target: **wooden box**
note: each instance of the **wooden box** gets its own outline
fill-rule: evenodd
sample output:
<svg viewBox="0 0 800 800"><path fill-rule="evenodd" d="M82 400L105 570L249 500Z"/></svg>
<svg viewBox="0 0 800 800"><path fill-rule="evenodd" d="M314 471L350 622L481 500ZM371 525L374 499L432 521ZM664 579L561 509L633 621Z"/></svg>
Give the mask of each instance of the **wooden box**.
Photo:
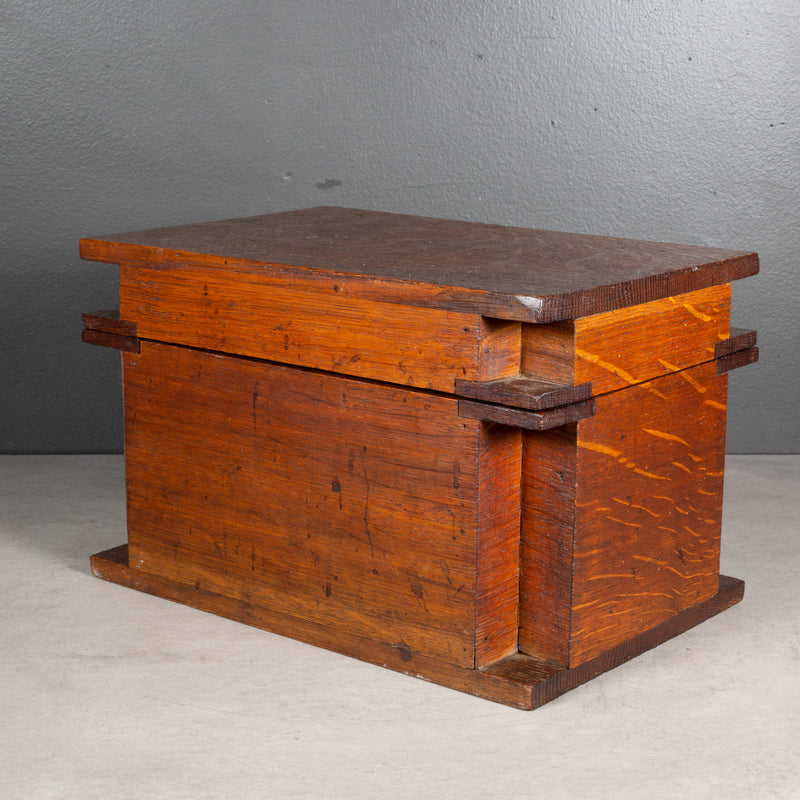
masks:
<svg viewBox="0 0 800 800"><path fill-rule="evenodd" d="M754 253L559 233L337 208L314 209L81 240L82 257L120 265L120 310L85 314L83 340L122 350L129 542L91 558L97 576L513 706L532 708L714 615L742 598L743 582L718 574L728 370L756 361L755 332L729 328L730 281L758 272Z"/></svg>

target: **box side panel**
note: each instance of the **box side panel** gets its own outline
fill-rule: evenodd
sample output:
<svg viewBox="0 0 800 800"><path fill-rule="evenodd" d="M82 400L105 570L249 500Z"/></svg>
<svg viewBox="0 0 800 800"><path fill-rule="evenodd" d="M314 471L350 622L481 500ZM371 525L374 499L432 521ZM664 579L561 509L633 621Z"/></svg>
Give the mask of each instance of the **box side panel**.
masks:
<svg viewBox="0 0 800 800"><path fill-rule="evenodd" d="M575 666L669 618L681 610L711 597L718 589L719 554L724 460L727 375L716 375L716 362L711 362L597 399L597 416L578 422L578 448L575 545L570 667Z"/></svg>
<svg viewBox="0 0 800 800"><path fill-rule="evenodd" d="M457 400L254 361L143 341L140 355L125 354L126 449L130 564L134 568L307 621L394 646L409 660L419 653L466 667L474 666L478 439L481 423L457 418Z"/></svg>
<svg viewBox="0 0 800 800"><path fill-rule="evenodd" d="M523 439L522 516L520 554L520 614L519 651L556 665L566 666L568 662L576 488L576 431L575 424L541 432L524 431Z"/></svg>
<svg viewBox="0 0 800 800"><path fill-rule="evenodd" d="M607 313L590 316L575 321L575 382L592 382L594 396L602 394L715 359L715 345L729 335L731 290L729 283Z"/></svg>
<svg viewBox="0 0 800 800"><path fill-rule="evenodd" d="M522 373L538 379L573 385L590 382L595 396L619 389L711 360L715 357L715 345L729 336L731 285L726 284L574 320L544 325L523 324L521 365Z"/></svg>
<svg viewBox="0 0 800 800"><path fill-rule="evenodd" d="M489 423L482 426L479 447L476 630L476 668L484 667L516 652L518 648L519 565L520 521L520 490L522 433L520 429Z"/></svg>
<svg viewBox="0 0 800 800"><path fill-rule="evenodd" d="M173 269L152 269L122 265L120 271L121 316L136 323L140 338L248 356L417 387L452 392L455 378L477 380L480 360L484 379L503 376L509 372L502 350L509 348L505 330L515 328L513 323L500 324L498 334L490 339L493 348L481 347L486 340L482 318L476 315L367 300L350 295L336 284L331 292L302 290L273 275L219 270L189 265ZM513 358L519 361L519 334Z"/></svg>

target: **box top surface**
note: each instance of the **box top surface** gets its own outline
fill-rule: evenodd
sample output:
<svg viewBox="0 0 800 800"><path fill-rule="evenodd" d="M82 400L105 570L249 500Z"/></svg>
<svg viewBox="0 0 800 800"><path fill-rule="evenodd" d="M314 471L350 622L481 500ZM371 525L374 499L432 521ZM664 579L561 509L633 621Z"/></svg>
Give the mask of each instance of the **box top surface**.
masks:
<svg viewBox="0 0 800 800"><path fill-rule="evenodd" d="M82 239L82 258L113 263L135 262L158 268L198 262L206 266L289 271L300 277L346 276L350 289L364 282L384 287L386 299L402 303L408 290L409 302L540 323L580 317L625 307L746 277L758 272L758 257L753 252L585 235L332 207L319 207L281 213Z"/></svg>

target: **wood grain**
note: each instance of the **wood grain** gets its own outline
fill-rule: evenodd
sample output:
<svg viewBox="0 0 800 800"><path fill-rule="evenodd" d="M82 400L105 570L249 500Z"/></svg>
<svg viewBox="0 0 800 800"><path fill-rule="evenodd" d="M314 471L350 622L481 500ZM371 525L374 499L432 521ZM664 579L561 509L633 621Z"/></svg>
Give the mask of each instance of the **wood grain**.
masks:
<svg viewBox="0 0 800 800"><path fill-rule="evenodd" d="M757 331L735 327L731 327L729 337L718 342L715 347L715 358L721 358L730 354L754 347L757 342Z"/></svg>
<svg viewBox="0 0 800 800"><path fill-rule="evenodd" d="M716 590L718 580L725 432L727 376L717 376L715 362L711 362L598 398L596 416L577 422L577 480L571 626L570 667L581 663L651 627L661 623L682 609L708 599Z"/></svg>
<svg viewBox="0 0 800 800"><path fill-rule="evenodd" d="M520 614L519 651L548 663L564 667L568 666L571 623L572 571L575 529L575 501L577 489L577 462L576 429L573 425L543 433L525 433L523 440L522 505L520 561Z"/></svg>
<svg viewBox="0 0 800 800"><path fill-rule="evenodd" d="M522 457L522 432L517 429L494 425L482 426L480 438L477 496L478 502L478 520L476 566L476 650L475 667L480 668L490 665L517 651L519 590L520 502L520 480Z"/></svg>
<svg viewBox="0 0 800 800"><path fill-rule="evenodd" d="M592 395L592 385L587 383L576 386L550 383L523 376L517 375L513 377L482 381L471 381L456 379L454 387L455 393L462 397L529 410L545 410L589 399Z"/></svg>
<svg viewBox="0 0 800 800"><path fill-rule="evenodd" d="M139 337L292 364L452 393L455 378L501 377L516 369L519 362L519 336L514 337L514 323L493 323L475 315L363 300L335 289L329 295L278 282L267 275L241 273L187 265L179 271L122 267L120 271L121 313L136 322Z"/></svg>
<svg viewBox="0 0 800 800"><path fill-rule="evenodd" d="M720 374L726 373L738 368L752 364L757 362L759 358L759 347L751 347L743 350L738 350L720 358L716 362L717 373Z"/></svg>
<svg viewBox="0 0 800 800"><path fill-rule="evenodd" d="M480 314L489 317L543 323L586 316L700 289L757 273L759 261L754 253L684 245L648 242L328 207L320 207L276 214L83 239L80 246L83 259L133 263L169 270L190 262L218 269L251 269L256 274L282 275L294 281L315 280L329 286L343 278L353 296Z"/></svg>
<svg viewBox="0 0 800 800"><path fill-rule="evenodd" d="M583 318L545 326L523 325L522 372L532 378L573 385L590 382L595 396L647 381L653 378L717 358L720 343L729 339L730 285L722 285Z"/></svg>
<svg viewBox="0 0 800 800"><path fill-rule="evenodd" d="M477 634L481 636L480 663L509 650L511 630L516 634L516 559L518 535L518 431L485 432L479 422L458 418L456 399L144 341L141 355L124 357L130 563L134 568L355 634L465 666L475 665ZM507 469L517 478L501 486ZM477 582L484 596L476 605Z"/></svg>
<svg viewBox="0 0 800 800"><path fill-rule="evenodd" d="M140 340L136 337L128 336L124 336L99 330L83 328L81 335L81 342L96 345L124 351L138 353Z"/></svg>
<svg viewBox="0 0 800 800"><path fill-rule="evenodd" d="M136 337L138 333L135 322L128 320L122 318L119 309L83 312L82 317L83 328L88 329L101 331L118 335Z"/></svg>

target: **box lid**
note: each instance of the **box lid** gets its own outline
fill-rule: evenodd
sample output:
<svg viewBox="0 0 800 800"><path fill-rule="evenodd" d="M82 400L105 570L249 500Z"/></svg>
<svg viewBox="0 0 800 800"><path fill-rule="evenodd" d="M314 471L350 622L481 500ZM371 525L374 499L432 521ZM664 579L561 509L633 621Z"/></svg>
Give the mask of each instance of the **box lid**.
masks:
<svg viewBox="0 0 800 800"><path fill-rule="evenodd" d="M758 256L753 252L595 236L333 207L319 207L288 212L83 239L80 252L84 259L120 263L136 263L159 269L188 262L221 269L257 269L261 271L302 274L304 280L346 277L350 291L372 299L477 314L502 319L538 323L575 319L730 282L758 272Z"/></svg>

